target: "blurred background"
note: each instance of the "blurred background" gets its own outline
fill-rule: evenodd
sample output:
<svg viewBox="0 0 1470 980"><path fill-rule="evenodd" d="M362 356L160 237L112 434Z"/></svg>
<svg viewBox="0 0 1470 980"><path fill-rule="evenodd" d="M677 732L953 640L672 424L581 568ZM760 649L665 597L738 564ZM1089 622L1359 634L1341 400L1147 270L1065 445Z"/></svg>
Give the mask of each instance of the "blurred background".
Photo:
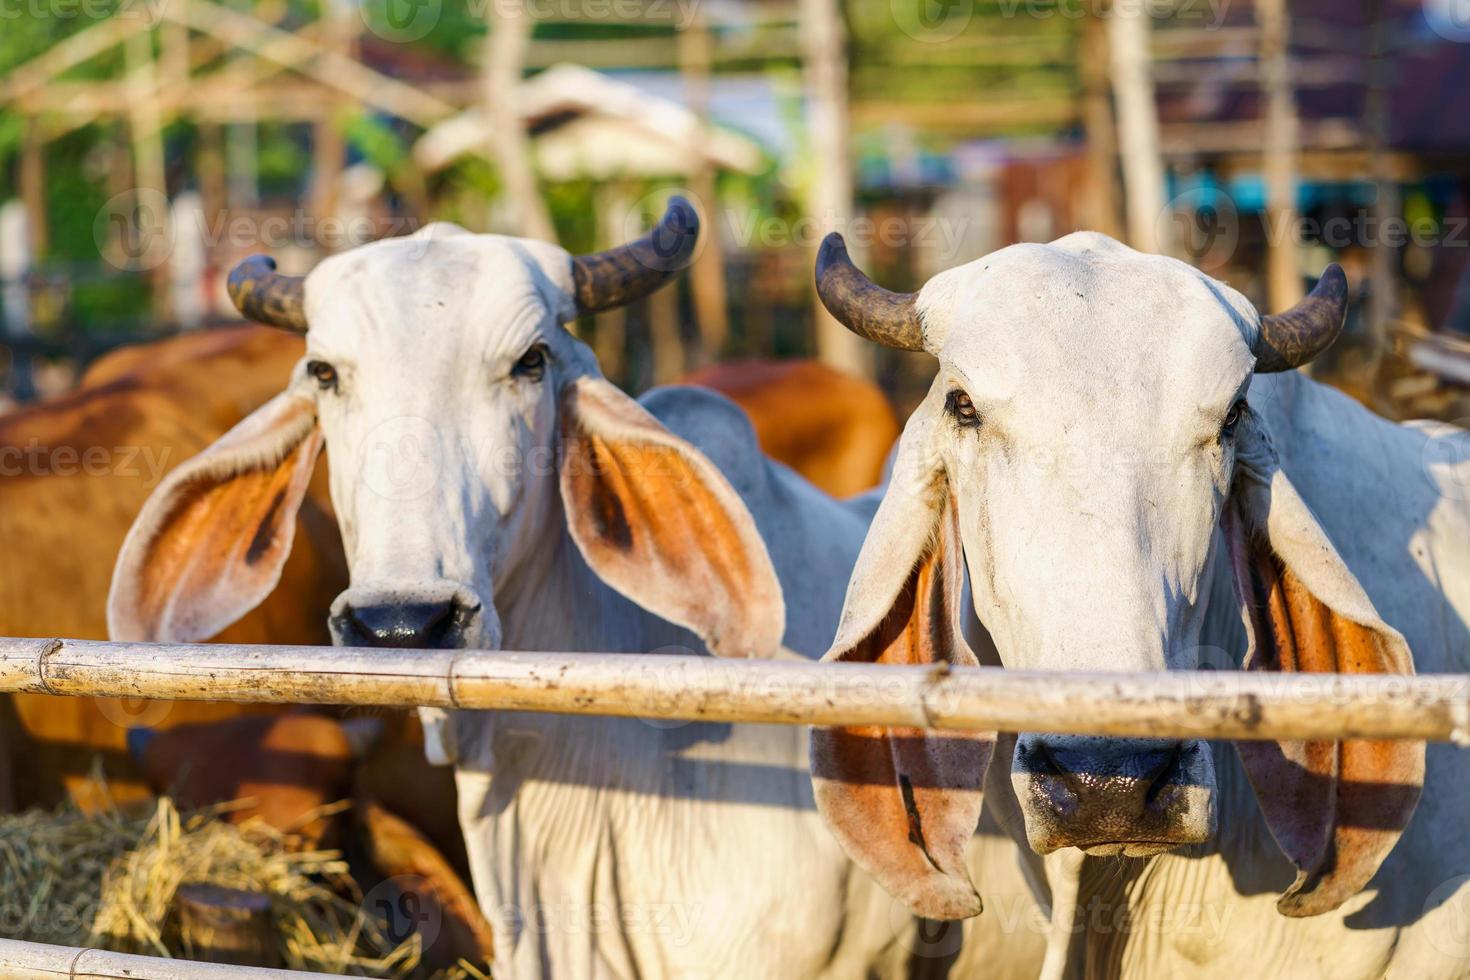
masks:
<svg viewBox="0 0 1470 980"><path fill-rule="evenodd" d="M240 257L264 251L298 274L330 253L448 219L470 229L555 239L574 252L609 246L640 234L675 190L697 202L710 233L691 274L645 303L578 324L612 379L635 391L723 359L809 355L880 381L901 410L911 407L931 371L923 356L871 351L815 308L810 276L815 248L827 230L843 230L861 267L896 290L1003 246L1090 228L1197 264L1271 310L1291 305L1329 260L1346 265L1355 295L1346 339L1314 370L1390 416L1465 417L1470 404L1470 0L242 0L5 0L0 18L0 398L16 403L66 390L89 360L115 345L235 320L222 283Z"/></svg>

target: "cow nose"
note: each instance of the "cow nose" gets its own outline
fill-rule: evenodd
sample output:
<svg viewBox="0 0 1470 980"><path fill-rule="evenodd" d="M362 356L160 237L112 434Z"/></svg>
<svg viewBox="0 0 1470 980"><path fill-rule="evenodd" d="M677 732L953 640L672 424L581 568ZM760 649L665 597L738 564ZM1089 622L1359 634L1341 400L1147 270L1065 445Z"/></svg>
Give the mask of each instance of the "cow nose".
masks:
<svg viewBox="0 0 1470 980"><path fill-rule="evenodd" d="M1018 739L1012 777L1023 806L1031 845L1042 854L1066 846L1078 846L1092 853L1142 855L1205 839L1208 829L1201 820L1200 793L1209 793L1196 774L1203 764L1204 743L1079 737L1051 738L1024 736Z"/></svg>
<svg viewBox="0 0 1470 980"><path fill-rule="evenodd" d="M457 600L356 606L348 604L337 615L338 631L347 645L395 648L439 649L457 646L456 639L461 630L463 610Z"/></svg>

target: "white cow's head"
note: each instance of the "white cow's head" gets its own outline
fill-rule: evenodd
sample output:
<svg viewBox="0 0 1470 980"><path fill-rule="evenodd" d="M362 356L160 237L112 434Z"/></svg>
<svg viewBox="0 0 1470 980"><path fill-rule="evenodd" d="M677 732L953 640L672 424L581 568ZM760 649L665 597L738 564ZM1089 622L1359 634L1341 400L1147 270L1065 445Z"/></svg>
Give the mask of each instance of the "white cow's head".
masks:
<svg viewBox="0 0 1470 980"><path fill-rule="evenodd" d="M277 583L316 455L330 445L332 493L350 566L351 586L335 603L330 626L341 645L496 648L503 635L495 601L528 563L556 548L565 526L587 563L606 583L657 615L695 630L718 655L770 654L782 640L784 610L778 582L749 512L713 464L601 377L591 352L561 325L578 315L621 306L656 289L687 265L698 235L698 219L687 202L676 198L655 231L628 246L577 258L553 245L433 225L409 237L377 242L325 260L304 279L277 274L273 261L259 256L242 263L229 279L232 298L247 317L307 335L307 353L286 390L161 484L133 526L118 561L109 608L111 633L121 639L197 641L215 634L261 601Z"/></svg>
<svg viewBox="0 0 1470 980"><path fill-rule="evenodd" d="M829 309L855 332L888 346L933 353L940 366L929 395L905 428L892 480L853 575L831 660L975 663L957 624L964 571L968 567L975 609L1007 669L1146 671L1196 668L1214 556L1225 547L1251 644L1246 666L1265 670L1412 672L1402 636L1385 624L1278 466L1262 422L1245 401L1252 375L1293 369L1329 346L1344 322L1347 283L1332 265L1311 295L1287 314L1261 317L1238 292L1173 259L1137 253L1104 236L1078 233L1049 245L1019 244L935 277L917 294L894 294L875 285L853 266L838 235L825 242L816 268L820 295ZM964 869L963 849L975 826L993 739L878 729L831 729L814 732L813 763L819 806L851 854L919 913L944 919L976 914L980 901ZM1069 845L1093 854L1145 856L1209 839L1214 829L1214 772L1205 743L1021 734L1010 765L1030 844L1042 854ZM1278 907L1287 914L1308 915L1332 909L1367 883L1413 810L1423 766L1423 744L1343 742L1237 745L1273 833L1300 873Z"/></svg>

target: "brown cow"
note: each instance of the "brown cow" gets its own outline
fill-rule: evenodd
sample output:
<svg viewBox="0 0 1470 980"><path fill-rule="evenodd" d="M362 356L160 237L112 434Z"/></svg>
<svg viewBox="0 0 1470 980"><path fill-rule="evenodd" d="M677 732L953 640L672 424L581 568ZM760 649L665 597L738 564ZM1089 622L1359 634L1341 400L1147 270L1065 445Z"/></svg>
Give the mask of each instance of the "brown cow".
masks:
<svg viewBox="0 0 1470 980"><path fill-rule="evenodd" d="M809 360L771 361L754 360L717 365L692 373L686 382L712 388L731 398L749 414L763 452L789 466L834 497L847 497L878 485L886 459L900 431L897 418L886 396L876 384Z"/></svg>
<svg viewBox="0 0 1470 980"><path fill-rule="evenodd" d="M246 326L182 335L118 351L96 362L75 393L0 417L0 536L7 553L0 570L0 635L107 638L106 602L115 557L138 510L164 473L200 451L278 391L303 353L301 340L267 328ZM154 702L13 695L4 710L4 758L12 777L5 786L6 807L54 804L69 796L84 807L96 804L89 775L93 759L101 756L111 798L121 804L167 790L187 808L243 796L255 802L236 816L258 815L274 826L292 830L314 807L361 793L345 731L335 720L302 709L203 702ZM394 863L375 862L380 876L393 878L406 861L419 880L435 874L421 889L463 919L467 888L446 868L466 866L449 769L430 769L413 737L417 719L398 711L381 716L387 734L358 769L372 769L373 819L357 818L370 854L394 856ZM298 518L297 539L278 586L264 603L215 638L222 642L326 645L329 602L346 584L345 561L321 466ZM476 956L463 937L484 937L484 920L473 917L450 927L428 958L489 958L488 946ZM424 830L437 846L381 816L386 809L402 815L435 817ZM128 735L141 727L164 734L135 741L141 760L129 753ZM310 844L334 830L319 820L302 828Z"/></svg>
<svg viewBox="0 0 1470 980"><path fill-rule="evenodd" d="M301 341L269 329L244 327L185 335L103 359L81 389L56 400L0 416L0 534L7 556L0 568L0 635L106 639L106 601L115 557L133 519L162 474L206 446L278 390L301 355ZM84 795L91 760L100 753L113 797L123 802L149 793L125 747L129 726L161 727L237 716L247 709L237 705L188 702L156 703L14 695L5 731L14 780L13 805L52 805L68 795ZM240 643L328 644L325 622L330 600L347 581L341 547L322 472L318 473L298 522L298 541L274 595L217 639Z"/></svg>

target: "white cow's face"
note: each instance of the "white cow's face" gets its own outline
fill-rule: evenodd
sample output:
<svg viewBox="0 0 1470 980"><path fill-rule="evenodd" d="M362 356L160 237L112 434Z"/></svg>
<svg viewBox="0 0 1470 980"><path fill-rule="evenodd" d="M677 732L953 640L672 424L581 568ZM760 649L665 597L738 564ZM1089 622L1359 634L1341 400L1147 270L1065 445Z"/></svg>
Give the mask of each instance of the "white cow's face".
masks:
<svg viewBox="0 0 1470 980"><path fill-rule="evenodd" d="M654 232L628 245L576 259L556 246L432 225L412 237L375 243L326 260L305 281L281 275L263 258L248 259L231 275L231 294L245 315L307 334L307 352L288 389L167 479L149 500L120 556L109 608L111 630L118 638L202 641L230 623L270 593L290 548L296 513L321 446L330 446L332 494L347 554L352 583L332 607L331 627L341 645L496 648L502 640L501 613L514 581L521 602L539 602L553 562L565 561L568 535L590 570L605 584L661 618L695 631L717 655L771 655L779 645L786 625L780 586L750 514L714 464L601 377L590 351L561 326L579 314L620 306L667 282L690 259L699 227L691 206L677 199ZM540 577L519 574L536 561ZM540 610L541 620L569 613Z"/></svg>
<svg viewBox="0 0 1470 980"><path fill-rule="evenodd" d="M1244 298L1173 259L1141 255L1094 236L1075 236L1051 246L1019 245L935 278L917 300L941 365L926 410L937 415L933 446L952 485L976 609L1008 669L1143 671L1198 667L1199 633L1212 544L1235 464L1235 434L1244 414L1257 315ZM1211 828L1212 767L1203 741L1154 743L1026 735L1019 740L1013 770L1032 845L1043 852L1074 844L1095 853L1146 854L1207 838ZM1091 778L1093 791L1079 794L1070 783Z"/></svg>
<svg viewBox="0 0 1470 980"><path fill-rule="evenodd" d="M1261 317L1240 294L1173 259L1139 254L1099 234L1077 234L1048 245L1016 245L936 277L915 295L890 293L865 280L835 238L824 245L816 273L823 301L854 331L890 346L929 351L940 361L930 394L906 426L889 488L854 572L831 660L974 664L957 618L966 568L975 608L1007 669L1112 672L1196 668L1217 550L1224 548L1252 644L1246 663L1260 670L1408 671L1403 639L1381 620L1277 466L1261 422L1244 402L1254 372L1289 370L1323 349L1341 328L1347 293L1340 270L1330 268L1313 294L1283 316ZM944 918L975 914L979 902L964 870L964 845L975 827L991 737L830 728L813 734L818 806L854 857L922 914ZM1022 732L1009 762L1029 841L1038 852L1076 846L1091 854L1145 856L1208 839L1213 832L1215 783L1211 755L1201 740L1102 738ZM1302 808L1301 799L1345 777L1328 754L1285 743L1240 751L1274 832L1303 873L1282 903L1288 914L1311 914L1338 904L1365 882L1397 835L1386 832L1345 865L1357 829L1330 807ZM1396 759L1393 777L1364 766L1359 776L1373 783L1412 782L1423 748ZM1404 816L1406 793L1380 804ZM1342 824L1334 858L1321 845Z"/></svg>
<svg viewBox="0 0 1470 980"><path fill-rule="evenodd" d="M316 402L320 426L331 451L332 490L353 582L334 607L332 625L339 642L351 645L398 643L405 646L498 646L501 636L493 602L497 586L536 552L553 546L546 513L557 498L556 410L562 385L596 371L589 351L560 326L574 314L568 253L553 246L491 236L436 233L433 227L412 238L384 241L326 260L305 281L308 351L297 382Z"/></svg>

